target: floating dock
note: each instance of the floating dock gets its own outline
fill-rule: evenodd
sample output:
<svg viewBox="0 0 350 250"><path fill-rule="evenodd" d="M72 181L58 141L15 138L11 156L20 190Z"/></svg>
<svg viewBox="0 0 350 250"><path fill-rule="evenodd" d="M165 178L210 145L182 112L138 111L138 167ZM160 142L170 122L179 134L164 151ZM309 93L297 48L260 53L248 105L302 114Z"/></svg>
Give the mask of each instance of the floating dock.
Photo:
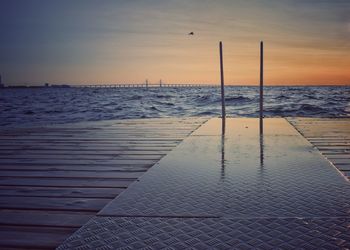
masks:
<svg viewBox="0 0 350 250"><path fill-rule="evenodd" d="M42 128L2 130L0 138L0 175L1 209L0 220L0 248L53 248L57 246L61 249L159 249L164 248L179 249L286 248L350 248L350 202L349 163L350 119L292 118L264 118L264 134L259 135L259 119L249 118L226 118L226 133L222 134L221 119L189 118L163 118L69 124Z"/></svg>

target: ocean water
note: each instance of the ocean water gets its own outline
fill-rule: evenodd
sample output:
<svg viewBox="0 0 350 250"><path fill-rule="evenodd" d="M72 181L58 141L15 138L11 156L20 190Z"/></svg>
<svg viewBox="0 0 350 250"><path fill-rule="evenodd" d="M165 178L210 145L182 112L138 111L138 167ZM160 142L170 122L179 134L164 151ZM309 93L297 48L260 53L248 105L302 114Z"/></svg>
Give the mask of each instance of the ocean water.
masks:
<svg viewBox="0 0 350 250"><path fill-rule="evenodd" d="M207 88L125 88L113 89L101 88L97 89L85 88L34 88L12 89L0 89L0 127L32 126L87 121L93 121L115 119L142 118L195 116L219 116L221 111L221 101L220 88ZM266 117L296 116L313 117L350 117L350 87L303 87L285 86L283 87L265 87L264 113ZM228 116L239 117L258 117L258 106L259 98L258 87L229 87L225 88L226 94L226 110Z"/></svg>

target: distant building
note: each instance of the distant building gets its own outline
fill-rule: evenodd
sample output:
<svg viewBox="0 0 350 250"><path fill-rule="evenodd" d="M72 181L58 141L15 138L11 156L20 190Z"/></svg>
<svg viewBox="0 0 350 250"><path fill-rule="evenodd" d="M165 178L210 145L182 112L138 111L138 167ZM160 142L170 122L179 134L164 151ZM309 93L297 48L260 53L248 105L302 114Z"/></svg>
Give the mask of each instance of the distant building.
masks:
<svg viewBox="0 0 350 250"><path fill-rule="evenodd" d="M49 83L45 83L45 87L49 87L51 85Z"/></svg>

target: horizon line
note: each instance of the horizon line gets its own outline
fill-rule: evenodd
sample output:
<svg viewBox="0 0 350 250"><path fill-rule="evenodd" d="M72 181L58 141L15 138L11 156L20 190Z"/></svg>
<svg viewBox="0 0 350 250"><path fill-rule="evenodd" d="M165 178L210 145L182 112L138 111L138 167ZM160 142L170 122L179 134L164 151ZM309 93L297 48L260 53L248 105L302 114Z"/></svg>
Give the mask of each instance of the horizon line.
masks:
<svg viewBox="0 0 350 250"><path fill-rule="evenodd" d="M101 86L108 85L112 86L113 85L127 85L125 86L134 85L146 85L146 82L138 83L134 82L134 83L130 82L126 83L70 83L66 82L58 83L52 83L47 82L43 83L7 83L9 84L2 83L4 87L16 87L20 86L27 87L38 87L43 86L44 88L46 83L49 86L68 85L73 87L78 86L87 86L92 85L96 86L101 85ZM348 83L293 83L289 83L273 84L265 83L264 86L272 86L270 87L277 86L299 86L306 87L311 86L309 87L316 86L350 86L350 82ZM213 86L217 85L219 88L221 83L187 83L183 82L179 83L171 82L162 82L162 85L200 85L206 86L208 85ZM225 83L225 86L228 87L232 86L233 87L238 86L236 87L247 86L259 86L259 83ZM148 85L153 87L161 85L158 83L152 83L148 82Z"/></svg>

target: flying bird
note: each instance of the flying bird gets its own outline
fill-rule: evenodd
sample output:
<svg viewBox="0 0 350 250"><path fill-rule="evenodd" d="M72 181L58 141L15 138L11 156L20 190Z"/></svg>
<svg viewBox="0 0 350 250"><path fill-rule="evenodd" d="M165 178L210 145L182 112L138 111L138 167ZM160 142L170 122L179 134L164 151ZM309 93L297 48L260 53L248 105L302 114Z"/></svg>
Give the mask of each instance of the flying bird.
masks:
<svg viewBox="0 0 350 250"><path fill-rule="evenodd" d="M187 34L189 35L194 35L194 32L190 32L190 33Z"/></svg>

